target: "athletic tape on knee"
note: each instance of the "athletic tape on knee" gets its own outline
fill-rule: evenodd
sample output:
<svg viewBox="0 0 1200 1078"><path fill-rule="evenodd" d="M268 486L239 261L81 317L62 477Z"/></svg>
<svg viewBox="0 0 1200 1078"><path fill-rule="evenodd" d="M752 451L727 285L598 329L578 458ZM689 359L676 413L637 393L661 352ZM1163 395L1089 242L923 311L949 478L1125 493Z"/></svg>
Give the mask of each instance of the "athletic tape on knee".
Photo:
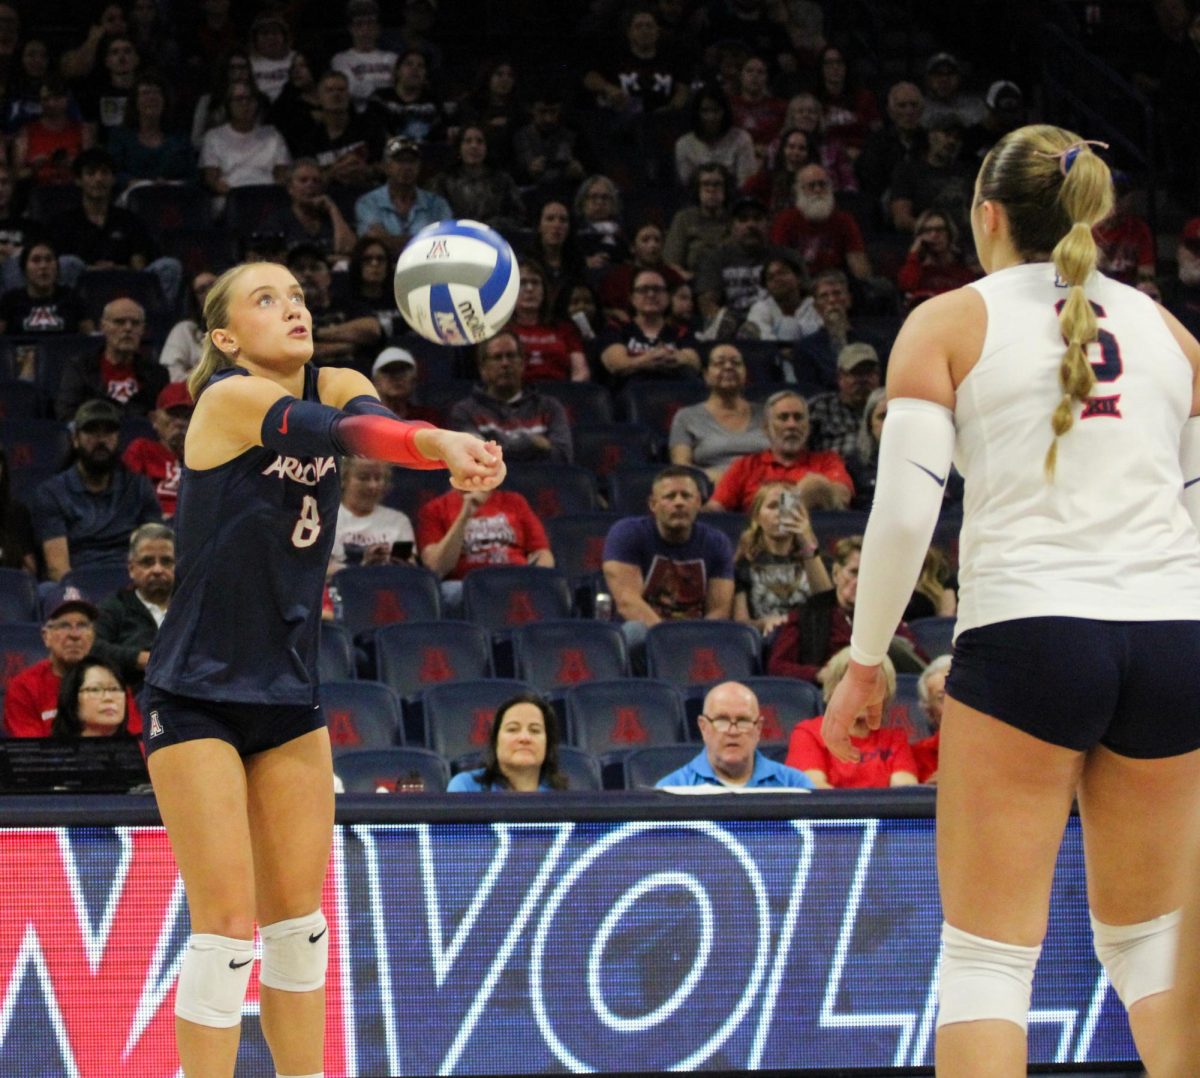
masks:
<svg viewBox="0 0 1200 1078"><path fill-rule="evenodd" d="M1099 921L1092 915L1091 921L1095 951L1121 1001L1127 1009L1141 999L1170 989L1173 984L1178 928L1181 912L1177 910L1148 921L1131 925L1114 926Z"/></svg>
<svg viewBox="0 0 1200 1078"><path fill-rule="evenodd" d="M328 926L322 912L318 910L307 916L280 921L260 928L263 945L263 951L260 969L260 983L268 987L291 992L311 991L324 986L328 952Z"/></svg>
<svg viewBox="0 0 1200 1078"><path fill-rule="evenodd" d="M996 941L966 933L944 922L942 929L942 950L939 981L939 1008L936 1024L938 1028L948 1024L985 1020L1007 1020L1026 1030L1034 971L1041 949Z"/></svg>
<svg viewBox="0 0 1200 1078"><path fill-rule="evenodd" d="M175 1014L179 1017L197 1024L219 1028L233 1027L240 1023L242 1006L250 976L254 954L252 941L209 934L192 934L183 959L176 993Z"/></svg>

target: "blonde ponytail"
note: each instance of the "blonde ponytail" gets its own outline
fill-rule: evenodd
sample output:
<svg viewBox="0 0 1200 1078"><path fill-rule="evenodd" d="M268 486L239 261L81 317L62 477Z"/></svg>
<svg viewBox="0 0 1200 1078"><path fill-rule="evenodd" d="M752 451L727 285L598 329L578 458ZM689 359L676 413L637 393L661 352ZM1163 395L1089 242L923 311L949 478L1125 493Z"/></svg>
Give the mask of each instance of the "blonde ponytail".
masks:
<svg viewBox="0 0 1200 1078"><path fill-rule="evenodd" d="M187 378L188 388L193 400L197 400L211 378L218 371L235 366L234 359L216 347L212 339L212 330L227 327L232 286L241 273L256 263L244 263L226 271L218 277L207 294L204 306L204 323L207 328L199 361Z"/></svg>

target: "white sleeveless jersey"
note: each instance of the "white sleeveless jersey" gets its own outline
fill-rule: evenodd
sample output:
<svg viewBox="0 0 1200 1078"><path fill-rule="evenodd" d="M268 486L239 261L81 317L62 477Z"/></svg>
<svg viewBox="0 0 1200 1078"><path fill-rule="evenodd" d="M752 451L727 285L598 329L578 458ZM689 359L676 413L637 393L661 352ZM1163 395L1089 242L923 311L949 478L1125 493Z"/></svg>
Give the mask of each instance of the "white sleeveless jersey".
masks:
<svg viewBox="0 0 1200 1078"><path fill-rule="evenodd" d="M964 523L960 540L960 596L957 631L1004 620L1038 616L1068 616L1117 621L1200 619L1200 539L1181 501L1184 481L1179 460L1181 432L1191 410L1192 368L1150 298L1096 272L1085 289L1097 309L1100 339L1087 350L1098 380L1088 401L1075 404L1075 424L1059 441L1055 478L1048 482L1042 464L1053 437L1050 420L1060 398L1059 369L1065 350L1056 308L1068 295L1049 262L1007 268L972 284L987 303L987 329L981 357L957 390L955 463L965 479Z"/></svg>

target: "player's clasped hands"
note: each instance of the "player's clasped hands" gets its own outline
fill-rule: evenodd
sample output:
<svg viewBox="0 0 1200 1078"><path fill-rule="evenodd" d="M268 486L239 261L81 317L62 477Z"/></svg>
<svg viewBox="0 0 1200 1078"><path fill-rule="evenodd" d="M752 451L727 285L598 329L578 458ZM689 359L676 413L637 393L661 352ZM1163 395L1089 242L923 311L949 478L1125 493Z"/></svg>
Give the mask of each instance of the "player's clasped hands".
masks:
<svg viewBox="0 0 1200 1078"><path fill-rule="evenodd" d="M860 752L850 741L851 736L863 736L870 730L879 728L882 718L882 705L886 692L886 680L881 666L867 667L852 660L845 676L837 686L826 708L821 730L823 740L831 753L843 762L859 762Z"/></svg>
<svg viewBox="0 0 1200 1078"><path fill-rule="evenodd" d="M439 444L440 454L450 473L450 483L454 488L465 491L490 491L502 483L506 475L506 467L501 446L495 441L485 442L473 435L459 432L439 431Z"/></svg>

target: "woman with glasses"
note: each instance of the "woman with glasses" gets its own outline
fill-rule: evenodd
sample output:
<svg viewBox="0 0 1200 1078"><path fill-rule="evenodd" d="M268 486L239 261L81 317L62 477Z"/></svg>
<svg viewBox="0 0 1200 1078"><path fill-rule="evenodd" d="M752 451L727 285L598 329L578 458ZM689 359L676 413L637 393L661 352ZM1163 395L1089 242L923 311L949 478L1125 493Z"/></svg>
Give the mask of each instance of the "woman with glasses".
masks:
<svg viewBox="0 0 1200 1078"><path fill-rule="evenodd" d="M451 779L446 792L484 792L489 791L536 792L566 789L568 783L558 764L558 721L550 704L542 697L532 693L522 693L503 702L494 714L481 768L460 772Z"/></svg>
<svg viewBox="0 0 1200 1078"><path fill-rule="evenodd" d="M590 370L580 334L572 323L555 319L551 312L544 273L538 263L523 259L519 264L520 285L513 317L507 326L520 340L525 363L523 382L528 383L542 381L590 381Z"/></svg>
<svg viewBox="0 0 1200 1078"><path fill-rule="evenodd" d="M630 252L622 221L622 206L619 192L614 182L606 176L596 174L589 177L582 182L576 194L574 205L575 220L579 223L575 233L576 246L588 269L602 277L609 267L628 260Z"/></svg>
<svg viewBox="0 0 1200 1078"><path fill-rule="evenodd" d="M641 270L634 276L630 292L634 315L627 323L610 328L600 335L599 344L600 361L614 383L622 384L631 377L668 378L694 377L700 373L700 359L696 341L689 332L667 322L668 288L663 274L656 270Z"/></svg>
<svg viewBox="0 0 1200 1078"><path fill-rule="evenodd" d="M897 274L897 285L909 310L930 297L959 288L981 276L964 261L960 244L958 227L951 216L935 209L927 209L918 217L914 232L914 238L904 263Z"/></svg>
<svg viewBox="0 0 1200 1078"><path fill-rule="evenodd" d="M130 736L127 689L116 667L101 658L89 656L67 671L61 682L57 711L51 729L51 737L56 740L71 741L87 737Z"/></svg>

